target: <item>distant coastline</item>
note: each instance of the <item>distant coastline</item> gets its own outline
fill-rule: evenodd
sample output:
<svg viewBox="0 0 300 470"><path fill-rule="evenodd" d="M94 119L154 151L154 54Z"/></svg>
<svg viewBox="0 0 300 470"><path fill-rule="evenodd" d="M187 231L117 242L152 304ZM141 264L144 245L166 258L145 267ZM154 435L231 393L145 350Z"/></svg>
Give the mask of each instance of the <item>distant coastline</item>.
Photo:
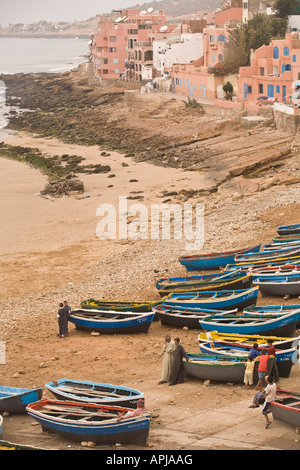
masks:
<svg viewBox="0 0 300 470"><path fill-rule="evenodd" d="M33 39L31 38L44 39L62 39L66 38L68 39L72 38L85 39L89 39L91 35L87 33L83 34L77 34L75 31L74 33L58 34L53 33L45 34L47 33L42 34L38 34L30 33L29 34L23 33L6 33L0 34L0 38L28 38Z"/></svg>

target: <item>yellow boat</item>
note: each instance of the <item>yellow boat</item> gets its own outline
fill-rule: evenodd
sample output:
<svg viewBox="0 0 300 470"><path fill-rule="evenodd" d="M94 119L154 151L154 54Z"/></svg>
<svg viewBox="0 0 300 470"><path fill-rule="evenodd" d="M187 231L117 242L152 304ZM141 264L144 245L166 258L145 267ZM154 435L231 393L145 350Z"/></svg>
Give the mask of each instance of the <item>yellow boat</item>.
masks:
<svg viewBox="0 0 300 470"><path fill-rule="evenodd" d="M122 301L116 300L98 300L91 299L81 302L81 308L86 309L110 310L117 311L147 312L152 310L155 306L159 305L163 302L163 298L159 301L134 301L120 300Z"/></svg>
<svg viewBox="0 0 300 470"><path fill-rule="evenodd" d="M296 337L282 337L272 336L250 335L246 335L231 333L220 333L217 331L211 331L209 332L203 332L198 335L198 341L203 343L204 342L209 342L214 341L219 342L241 344L251 344L256 343L260 346L266 346L269 339L273 341L275 347L279 349L295 348L299 348L300 336Z"/></svg>

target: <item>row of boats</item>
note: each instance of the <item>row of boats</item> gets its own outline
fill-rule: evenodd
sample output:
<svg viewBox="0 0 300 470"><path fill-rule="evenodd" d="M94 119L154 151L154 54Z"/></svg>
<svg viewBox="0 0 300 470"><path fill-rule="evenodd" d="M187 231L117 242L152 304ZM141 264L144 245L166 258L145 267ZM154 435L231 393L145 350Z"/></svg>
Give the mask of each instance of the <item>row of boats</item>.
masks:
<svg viewBox="0 0 300 470"><path fill-rule="evenodd" d="M160 279L156 285L161 299L153 302L133 301L110 301L89 299L82 302L80 308L71 312L70 321L79 329L110 334L147 333L153 321L160 321L164 325L179 327L187 326L198 331L199 353L188 353L189 361L183 361L186 375L203 380L209 379L220 382L242 383L247 359L251 347L256 341L259 350L267 349L268 340L272 340L276 350L276 357L270 357L268 363L268 374L277 369L279 377L289 377L292 367L299 362L299 337L295 331L300 325L300 304L256 306L260 286L259 280L289 276L295 280L300 274L300 229L300 225L277 228L278 235L271 245L264 245L262 252L260 245L233 252L178 258L188 271L220 270L216 273ZM50 430L70 439L108 443L122 442L146 446L150 425L151 414L146 412L138 416L126 417L124 413L136 407L137 401L144 396L142 392L126 387L60 378L57 382L49 382L44 386L56 399L42 399L43 388L33 389L19 389L8 387L0 387L0 436L3 423L2 412L27 413L41 425L43 430ZM300 392L278 390L277 399L271 404L273 416L300 428ZM254 379L257 379L257 364L254 370ZM125 418L120 421L116 418L121 414ZM283 293L276 290L275 296Z"/></svg>

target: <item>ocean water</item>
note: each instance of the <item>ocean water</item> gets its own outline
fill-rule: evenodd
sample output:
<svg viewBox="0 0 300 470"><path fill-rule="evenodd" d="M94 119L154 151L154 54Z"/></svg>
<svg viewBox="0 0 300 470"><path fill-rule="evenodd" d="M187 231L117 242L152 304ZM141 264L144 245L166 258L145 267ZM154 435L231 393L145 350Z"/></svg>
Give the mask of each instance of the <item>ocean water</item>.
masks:
<svg viewBox="0 0 300 470"><path fill-rule="evenodd" d="M0 74L31 73L47 72L48 73L62 73L73 69L83 63L87 62L86 56L88 52L88 39L62 38L0 38ZM5 83L0 80L0 138L10 132L3 129L7 124L7 113L12 109L5 106Z"/></svg>

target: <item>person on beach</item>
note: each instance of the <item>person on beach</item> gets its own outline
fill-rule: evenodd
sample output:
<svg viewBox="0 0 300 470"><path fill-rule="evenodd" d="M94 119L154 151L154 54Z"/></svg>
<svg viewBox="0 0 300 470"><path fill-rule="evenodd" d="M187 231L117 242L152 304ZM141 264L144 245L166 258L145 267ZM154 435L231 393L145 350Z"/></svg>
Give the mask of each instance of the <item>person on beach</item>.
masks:
<svg viewBox="0 0 300 470"><path fill-rule="evenodd" d="M67 301L64 301L64 307L66 307L68 311L69 315L71 312L71 307L69 306Z"/></svg>
<svg viewBox="0 0 300 470"><path fill-rule="evenodd" d="M174 352L176 347L174 341L172 340L170 335L166 335L165 337L165 341L161 355L163 355L162 368L161 379L158 383L158 384L162 384L168 382L170 376L173 359Z"/></svg>
<svg viewBox="0 0 300 470"><path fill-rule="evenodd" d="M246 364L244 376L245 389L247 390L248 389L248 385L249 383L249 387L252 388L253 382L253 377L255 362L252 356L250 354L246 363Z"/></svg>
<svg viewBox="0 0 300 470"><path fill-rule="evenodd" d="M258 369L258 382L256 386L256 390L257 389L263 386L263 382L267 373L269 356L266 354L266 350L262 350L261 354L254 360L259 362Z"/></svg>
<svg viewBox="0 0 300 470"><path fill-rule="evenodd" d="M139 399L137 402L137 408L131 411L126 412L124 415L119 416L116 420L118 422L119 422L123 419L133 417L138 416L143 413L147 412L147 410L145 406L145 402L144 399Z"/></svg>
<svg viewBox="0 0 300 470"><path fill-rule="evenodd" d="M266 396L265 397L265 401L263 405L262 414L264 415L266 422L266 428L267 430L272 423L269 419L268 415L271 411L270 407L270 403L276 399L276 395L277 387L275 382L274 381L273 376L270 375L266 377L267 385L265 389Z"/></svg>
<svg viewBox="0 0 300 470"><path fill-rule="evenodd" d="M271 372L275 382L279 381L279 374L277 366L276 357L276 350L274 345L273 344L273 340L269 338L267 342L268 348L268 349L267 353L270 358L270 356L275 358L274 360L274 364Z"/></svg>
<svg viewBox="0 0 300 470"><path fill-rule="evenodd" d="M190 360L189 359L183 347L180 342L180 338L175 338L174 340L176 348L174 354L172 366L170 375L169 380L170 381L169 386L172 386L177 384L178 383L183 383L184 381L183 364L183 358L184 358L188 361Z"/></svg>
<svg viewBox="0 0 300 470"><path fill-rule="evenodd" d="M260 355L260 351L258 349L258 344L256 343L255 342L250 350L250 354L253 358L254 359Z"/></svg>
<svg viewBox="0 0 300 470"><path fill-rule="evenodd" d="M59 332L57 336L59 337L63 337L68 336L68 328L69 312L67 308L65 307L63 303L60 303L59 305L60 307L57 314L58 318Z"/></svg>

